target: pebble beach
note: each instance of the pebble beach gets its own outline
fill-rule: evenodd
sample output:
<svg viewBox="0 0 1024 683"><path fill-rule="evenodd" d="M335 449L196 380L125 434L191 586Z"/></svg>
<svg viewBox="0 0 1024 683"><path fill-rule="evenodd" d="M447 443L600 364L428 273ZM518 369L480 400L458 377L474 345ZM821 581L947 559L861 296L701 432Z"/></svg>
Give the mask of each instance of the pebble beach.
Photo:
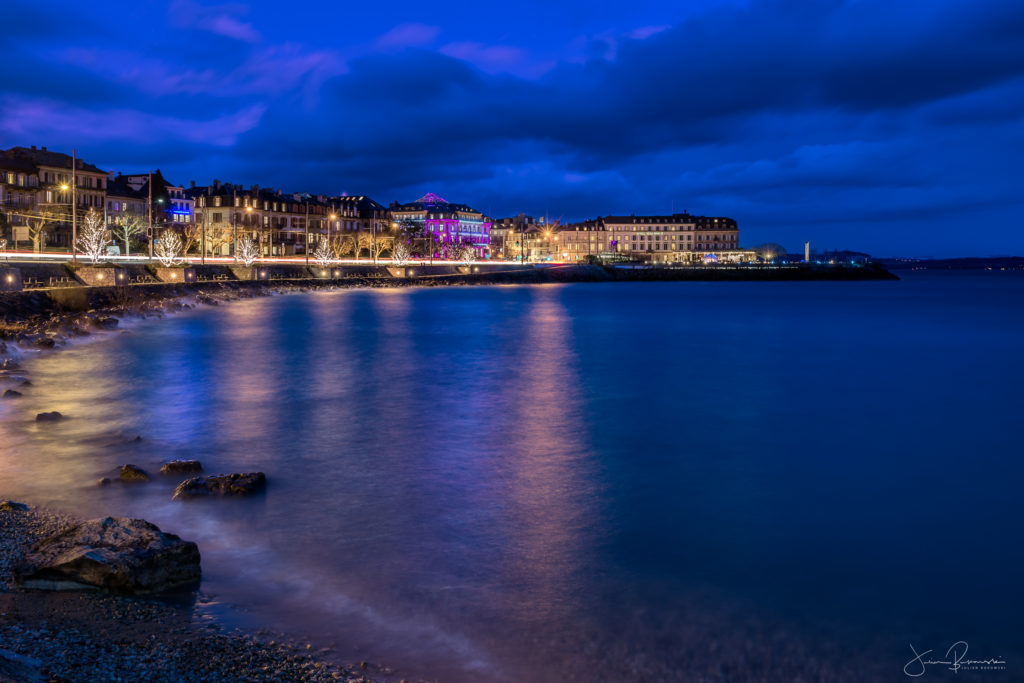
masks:
<svg viewBox="0 0 1024 683"><path fill-rule="evenodd" d="M20 590L13 582L13 569L34 543L63 530L77 520L65 514L17 504L0 504L0 682L19 681L346 681L352 683L402 680L388 669L363 662L343 666L330 661L330 651L315 650L278 633L227 631L197 615L190 605L167 601L121 597L94 592L52 592Z"/></svg>

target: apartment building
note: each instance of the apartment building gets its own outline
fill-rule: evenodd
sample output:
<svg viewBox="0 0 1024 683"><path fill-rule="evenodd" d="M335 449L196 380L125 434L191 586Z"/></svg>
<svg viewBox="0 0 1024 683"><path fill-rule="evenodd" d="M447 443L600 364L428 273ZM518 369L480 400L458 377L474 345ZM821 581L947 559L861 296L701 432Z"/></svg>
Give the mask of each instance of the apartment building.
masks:
<svg viewBox="0 0 1024 683"><path fill-rule="evenodd" d="M63 153L50 151L45 147L13 147L0 153L0 159L11 169L4 172L4 202L11 201L17 203L19 210L8 211L5 205L5 213L21 214L30 200L30 189L34 191L31 210L16 218L23 218L27 222L13 239L26 238L35 230L27 216L37 218L43 227L37 248L47 246L70 247L72 240L72 201L74 197L79 221L89 209L104 211L107 174L97 167ZM8 173L18 182L8 183Z"/></svg>
<svg viewBox="0 0 1024 683"><path fill-rule="evenodd" d="M736 221L730 218L697 216L682 213L657 216L609 216L568 226L558 233L557 251L563 260L574 261L590 256L621 258L659 263L736 262L753 260L753 251L739 249L738 228Z"/></svg>

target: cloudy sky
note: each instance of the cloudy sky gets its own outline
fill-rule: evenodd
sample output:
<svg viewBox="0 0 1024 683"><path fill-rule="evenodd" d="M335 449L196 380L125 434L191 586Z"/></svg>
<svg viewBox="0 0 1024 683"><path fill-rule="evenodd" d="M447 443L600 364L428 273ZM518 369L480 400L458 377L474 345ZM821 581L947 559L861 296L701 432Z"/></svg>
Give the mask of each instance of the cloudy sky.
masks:
<svg viewBox="0 0 1024 683"><path fill-rule="evenodd" d="M775 240L796 251L808 238L816 248L854 248L880 255L940 256L1024 253L1024 1L1007 0L721 0L600 2L520 0L516 2L252 2L2 0L0 14L4 64L0 70L0 148L32 144L70 151L103 168L136 172L158 167L177 184L218 180L321 193L367 194L386 204L432 191L497 216L522 212L570 221L607 214L681 212L736 217L745 245Z"/></svg>

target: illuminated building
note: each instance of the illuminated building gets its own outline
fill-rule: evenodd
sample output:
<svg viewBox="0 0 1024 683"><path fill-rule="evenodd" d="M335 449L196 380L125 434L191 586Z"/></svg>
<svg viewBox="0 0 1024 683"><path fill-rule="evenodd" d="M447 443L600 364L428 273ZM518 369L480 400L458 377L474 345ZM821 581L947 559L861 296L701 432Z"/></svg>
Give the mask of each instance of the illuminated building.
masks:
<svg viewBox="0 0 1024 683"><path fill-rule="evenodd" d="M72 211L71 203L74 196L80 218L91 208L102 211L104 206L107 176L104 171L79 159L76 160L74 172L76 188L71 188L73 156L33 146L11 148L0 153L4 165L11 168L4 172L6 188L18 202L18 214L31 203L31 214L48 218L44 241L46 245L70 247L72 232L71 223ZM14 240L28 239L28 229L25 225L22 229L14 231ZM32 202L26 189L32 189L35 196ZM8 184L8 179L17 181Z"/></svg>
<svg viewBox="0 0 1024 683"><path fill-rule="evenodd" d="M162 177L162 172L158 169L151 173L124 175L118 175L112 181L121 181L137 192L144 204L151 200L154 226L182 228L194 223L194 199L185 195L183 187L172 184ZM108 213L111 208L108 201ZM152 182L152 188L148 187Z"/></svg>
<svg viewBox="0 0 1024 683"><path fill-rule="evenodd" d="M378 235L386 233L392 229L390 212L387 208L367 196L361 195L344 195L327 198L332 208L335 219L334 228L343 232L348 231L363 231Z"/></svg>
<svg viewBox="0 0 1024 683"><path fill-rule="evenodd" d="M196 186L194 180L184 194L195 202L196 221L216 238L217 254L228 255L239 238L248 235L257 240L264 255L274 256L307 254L306 240L308 231L310 246L318 241L318 235L330 236L340 220L338 209L326 197L300 193L291 193L252 185L247 189L240 184L224 183L215 179L211 186ZM221 239L225 233L229 234L228 239ZM335 218L332 226L331 215Z"/></svg>
<svg viewBox="0 0 1024 683"><path fill-rule="evenodd" d="M575 261L590 255L605 258L639 260L658 263L696 263L711 260L718 262L736 262L754 260L753 251L739 249L738 243L738 225L732 218L696 216L683 213L658 216L610 216L567 226L557 233L557 251L562 260Z"/></svg>
<svg viewBox="0 0 1024 683"><path fill-rule="evenodd" d="M414 223L422 230L423 234L429 236L435 246L435 253L439 254L444 245L464 244L474 249L478 258L489 256L490 236L492 224L490 218L464 204L451 203L436 194L429 193L414 202L404 204L394 203L390 207L392 218L396 225L408 222Z"/></svg>

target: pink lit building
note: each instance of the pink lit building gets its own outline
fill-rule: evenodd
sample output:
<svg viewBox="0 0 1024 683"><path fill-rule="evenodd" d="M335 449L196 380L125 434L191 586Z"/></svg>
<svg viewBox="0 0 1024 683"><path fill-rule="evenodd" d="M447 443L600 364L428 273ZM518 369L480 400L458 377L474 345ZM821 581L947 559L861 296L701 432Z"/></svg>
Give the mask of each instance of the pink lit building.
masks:
<svg viewBox="0 0 1024 683"><path fill-rule="evenodd" d="M449 252L452 246L462 244L469 246L475 250L478 258L489 257L490 234L492 222L490 218L464 204L451 203L436 194L429 193L414 202L402 204L393 203L390 208L393 221L397 224L412 222L421 227L425 236L430 237L436 256L443 257Z"/></svg>

